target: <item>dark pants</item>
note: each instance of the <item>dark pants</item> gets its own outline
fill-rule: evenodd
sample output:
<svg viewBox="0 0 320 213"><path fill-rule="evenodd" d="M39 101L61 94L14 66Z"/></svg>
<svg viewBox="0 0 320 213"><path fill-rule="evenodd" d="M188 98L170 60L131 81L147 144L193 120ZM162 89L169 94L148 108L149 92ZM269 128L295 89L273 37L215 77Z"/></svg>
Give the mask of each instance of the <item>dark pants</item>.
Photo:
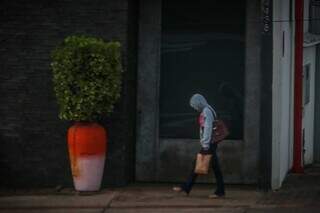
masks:
<svg viewBox="0 0 320 213"><path fill-rule="evenodd" d="M224 182L222 173L220 168L219 161L217 154L217 144L211 144L210 147L210 154L212 154L212 161L211 165L214 173L215 175L217 187L215 193L214 191L215 194L220 196L225 194L224 186ZM181 187L188 195L190 191L191 191L194 184L198 175L194 171L195 165L195 161L197 160L194 160L192 170L190 175L185 183L181 185Z"/></svg>

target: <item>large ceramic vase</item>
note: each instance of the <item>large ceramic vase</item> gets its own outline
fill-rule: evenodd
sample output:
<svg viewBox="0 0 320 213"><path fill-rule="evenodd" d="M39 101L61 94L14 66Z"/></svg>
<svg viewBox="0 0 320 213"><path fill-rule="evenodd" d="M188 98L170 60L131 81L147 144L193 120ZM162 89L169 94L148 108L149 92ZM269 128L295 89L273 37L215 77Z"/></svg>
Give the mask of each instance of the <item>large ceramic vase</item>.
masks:
<svg viewBox="0 0 320 213"><path fill-rule="evenodd" d="M68 142L69 154L74 185L77 191L98 191L100 188L103 175L105 161L107 148L107 135L106 131L103 127L96 123L84 122L77 122L69 128L68 133Z"/></svg>

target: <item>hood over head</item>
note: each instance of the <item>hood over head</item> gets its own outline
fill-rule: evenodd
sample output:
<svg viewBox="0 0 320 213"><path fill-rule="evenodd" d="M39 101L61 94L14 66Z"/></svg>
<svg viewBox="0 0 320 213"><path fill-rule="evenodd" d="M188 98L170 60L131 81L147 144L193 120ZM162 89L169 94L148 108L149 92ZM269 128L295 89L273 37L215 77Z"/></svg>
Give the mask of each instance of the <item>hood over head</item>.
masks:
<svg viewBox="0 0 320 213"><path fill-rule="evenodd" d="M204 97L200 94L195 94L191 97L190 102L190 106L195 109L195 110L200 112L206 107L210 108L213 112L214 112L213 108L209 105Z"/></svg>

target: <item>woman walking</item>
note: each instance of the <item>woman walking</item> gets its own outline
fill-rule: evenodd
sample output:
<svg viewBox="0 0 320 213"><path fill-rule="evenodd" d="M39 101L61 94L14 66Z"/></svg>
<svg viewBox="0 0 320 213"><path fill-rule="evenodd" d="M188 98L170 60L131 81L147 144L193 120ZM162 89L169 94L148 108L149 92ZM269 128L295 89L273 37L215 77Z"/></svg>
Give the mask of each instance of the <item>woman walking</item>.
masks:
<svg viewBox="0 0 320 213"><path fill-rule="evenodd" d="M225 193L223 176L220 168L219 161L217 154L217 148L218 144L213 141L213 123L216 117L216 114L213 108L208 104L206 100L202 95L198 94L194 94L190 100L190 106L200 113L198 120L200 128L200 143L201 147L200 152L202 154L212 154L212 168L214 172L216 180L217 187L213 194L209 195L209 198L220 198L224 197ZM179 192L184 192L188 195L190 193L198 175L194 171L195 165L195 161L194 161L191 173L187 179L188 180L179 187L174 187L173 190Z"/></svg>

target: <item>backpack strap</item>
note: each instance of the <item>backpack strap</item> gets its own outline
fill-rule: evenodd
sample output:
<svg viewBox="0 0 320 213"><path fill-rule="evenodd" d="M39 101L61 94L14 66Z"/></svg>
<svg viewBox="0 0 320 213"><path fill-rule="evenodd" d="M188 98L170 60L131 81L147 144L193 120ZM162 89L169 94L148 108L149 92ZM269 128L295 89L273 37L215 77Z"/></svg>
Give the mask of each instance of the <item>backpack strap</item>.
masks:
<svg viewBox="0 0 320 213"><path fill-rule="evenodd" d="M217 114L215 110L212 106L208 107L211 111L212 111L214 120L217 120L218 118Z"/></svg>

